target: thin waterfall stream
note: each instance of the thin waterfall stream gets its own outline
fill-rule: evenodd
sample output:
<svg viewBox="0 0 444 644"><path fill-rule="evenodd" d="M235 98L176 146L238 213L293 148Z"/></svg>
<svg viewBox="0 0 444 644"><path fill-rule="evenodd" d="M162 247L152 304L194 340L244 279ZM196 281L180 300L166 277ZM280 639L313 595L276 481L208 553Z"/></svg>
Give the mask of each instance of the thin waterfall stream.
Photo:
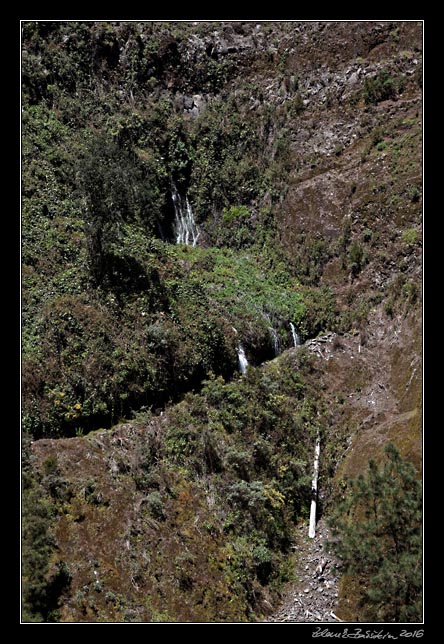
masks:
<svg viewBox="0 0 444 644"><path fill-rule="evenodd" d="M182 244L196 246L198 240L201 232L194 219L192 208L187 196L183 199L178 191L175 183L171 180L171 192L175 215L175 224L176 244Z"/></svg>
<svg viewBox="0 0 444 644"><path fill-rule="evenodd" d="M280 354L281 349L279 336L275 328L271 326L269 328L273 343L274 355L277 356Z"/></svg>
<svg viewBox="0 0 444 644"><path fill-rule="evenodd" d="M298 334L293 323L291 322L289 323L293 339L293 342L295 347L300 346L300 339Z"/></svg>
<svg viewBox="0 0 444 644"><path fill-rule="evenodd" d="M245 354L245 352L242 346L243 345L239 345L237 349L238 357L239 371L240 369L241 374L245 374L247 370L248 364L249 364Z"/></svg>
<svg viewBox="0 0 444 644"><path fill-rule="evenodd" d="M247 369L249 365L243 346L239 342L236 351L237 351L239 372L243 375L247 372ZM236 328L233 326L232 329L238 337L239 334Z"/></svg>

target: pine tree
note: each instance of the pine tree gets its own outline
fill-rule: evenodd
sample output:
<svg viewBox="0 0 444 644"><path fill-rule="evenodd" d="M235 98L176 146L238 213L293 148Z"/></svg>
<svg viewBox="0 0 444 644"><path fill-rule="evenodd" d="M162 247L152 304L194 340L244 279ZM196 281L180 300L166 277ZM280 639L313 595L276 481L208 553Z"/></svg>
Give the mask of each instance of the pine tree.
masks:
<svg viewBox="0 0 444 644"><path fill-rule="evenodd" d="M387 458L380 469L372 459L366 476L361 475L351 483L351 491L346 500L340 504L330 520L333 538L329 545L343 562L345 572L356 576L361 580L363 591L361 601L362 619L377 622L413 622L421 620L422 608L422 491L412 464L402 459L394 444L389 444L385 450Z"/></svg>

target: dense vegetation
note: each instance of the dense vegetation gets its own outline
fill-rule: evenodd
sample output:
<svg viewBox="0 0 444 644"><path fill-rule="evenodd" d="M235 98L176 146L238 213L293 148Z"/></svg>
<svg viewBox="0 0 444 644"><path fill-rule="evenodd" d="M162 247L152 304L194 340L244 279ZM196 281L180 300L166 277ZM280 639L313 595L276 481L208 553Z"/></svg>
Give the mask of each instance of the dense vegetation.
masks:
<svg viewBox="0 0 444 644"><path fill-rule="evenodd" d="M128 457L128 452L115 455L115 472L102 471L103 463L92 456L95 477L74 483L65 480L63 456L55 450L46 460L38 484L42 495L25 524L32 518L33 530L41 532L38 542L28 531L24 536L26 547L40 557L27 575L28 596L27 603L38 617L42 592L39 585L48 571L48 551L52 546L40 527L42 513L49 511L62 518L66 544L79 538L82 533L82 522L89 521L101 534L93 538L111 542L128 540L128 546L119 553L119 580L114 577L115 559L104 550L95 554L95 568L102 587L78 585L71 586L70 610L82 611L89 619L98 614L104 619L128 621L239 621L255 619L264 609L264 602L293 576L291 548L297 518L308 516L311 493L310 463L317 432L327 437L327 414L322 415L315 384L301 374L301 369L310 371L310 359L301 352L300 360L288 357L261 370L252 368L241 380L225 383L221 376L206 380L200 394L187 394L181 403L171 408L161 420L145 412L138 415L125 436L137 436L137 449ZM109 493L110 481L127 493L118 503ZM62 549L57 558L56 573L61 569L69 575ZM116 511L122 520L116 527L111 518ZM132 517L132 530L124 530L128 515ZM136 512L126 509L128 495ZM105 597L111 593L115 596L111 604ZM86 560L80 568L90 566Z"/></svg>
<svg viewBox="0 0 444 644"><path fill-rule="evenodd" d="M133 56L131 33L138 25L111 27L66 23L37 23L24 26L23 195L23 253L24 299L23 362L25 427L34 435L71 434L113 422L143 405L160 405L197 386L210 371L225 376L237 370L233 326L237 327L255 363L273 354L269 327L281 333L283 346L290 346L288 322L302 323L304 309L299 284L273 253L273 227L269 209L253 204L256 196L278 188L285 146L281 141L268 170L260 167L250 154L268 163L258 132L266 127L267 114L253 126L230 101L215 101L199 119L188 121L179 115L172 91L165 92L162 74L154 84L133 83L134 68L125 66L124 78L132 87L122 94L121 84L100 86L104 66L111 66L117 40L123 36ZM173 241L172 179L192 199L212 249L175 250L168 242ZM303 325L304 336L318 331L329 322L319 317L312 324L310 314ZM99 67L85 61L97 47L101 50ZM155 24L145 27L167 40L169 31ZM45 77L45 54L52 47L51 74ZM170 53L155 64L169 66ZM135 106L134 91L143 92ZM84 62L73 66L73 56ZM260 252L268 240L267 252Z"/></svg>
<svg viewBox="0 0 444 644"><path fill-rule="evenodd" d="M416 34L410 50L400 50L399 36L387 25L377 37L389 47L380 64L371 60L374 35L354 27L355 57L351 68L359 80L350 89L342 79L333 46L329 73L313 81L312 53L322 45L327 29L308 26L309 38L295 37L306 28L297 23L28 22L22 25L22 416L26 444L23 485L24 618L31 621L79 619L86 621L255 620L268 611L285 581L291 578L291 543L295 524L307 515L313 439L320 430L323 440L322 480L326 490L330 485L352 428L348 426L343 395L325 400L322 372L302 348L296 356L285 351L293 346L293 324L302 342L330 330L360 337L364 345L369 315L379 307L387 323L420 307L420 277L416 268L420 253L419 115L394 117L384 102L415 101L422 80L410 68L419 51ZM73 477L63 450L73 450L86 471L96 431L128 420L128 442L134 441L117 461L100 456L97 471ZM173 192L188 200L201 234L197 246L177 244ZM355 138L346 139L335 118L357 119ZM251 368L239 378L238 349L242 345ZM128 513L128 530L114 524L110 512ZM39 461L29 443L41 444L52 453ZM317 130L331 117L334 122L319 144ZM105 438L112 454L118 450L114 438ZM341 186L335 197L326 203L333 184ZM109 555L105 540L122 551ZM94 575L81 560L94 561ZM408 25L401 44L409 43ZM359 52L369 52L364 65Z"/></svg>

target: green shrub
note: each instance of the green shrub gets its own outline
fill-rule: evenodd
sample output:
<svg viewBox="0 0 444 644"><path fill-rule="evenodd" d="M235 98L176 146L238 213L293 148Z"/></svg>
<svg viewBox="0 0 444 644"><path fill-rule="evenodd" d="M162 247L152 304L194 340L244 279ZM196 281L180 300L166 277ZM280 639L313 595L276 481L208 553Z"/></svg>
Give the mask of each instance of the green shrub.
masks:
<svg viewBox="0 0 444 644"><path fill-rule="evenodd" d="M146 500L151 516L158 520L164 520L165 518L164 504L163 502L161 493L157 491L154 491L147 495Z"/></svg>
<svg viewBox="0 0 444 644"><path fill-rule="evenodd" d="M253 458L251 452L247 450L241 450L236 446L230 446L225 452L224 459L226 468L234 472L240 479L249 481L253 468Z"/></svg>
<svg viewBox="0 0 444 644"><path fill-rule="evenodd" d="M226 246L241 249L252 245L255 240L255 232L249 210L246 206L232 206L229 208L225 207L222 212L222 219L220 223L220 228L217 234L216 241L217 245Z"/></svg>
<svg viewBox="0 0 444 644"><path fill-rule="evenodd" d="M414 305L418 301L420 292L418 285L414 282L411 281L404 284L402 291L403 296L407 303L407 306L410 307Z"/></svg>
<svg viewBox="0 0 444 644"><path fill-rule="evenodd" d="M410 200L414 203L418 203L420 198L420 191L418 187L416 186L412 186L409 190L408 192Z"/></svg>
<svg viewBox="0 0 444 644"><path fill-rule="evenodd" d="M246 206L232 206L229 209L225 208L223 210L223 222L229 224L233 222L239 222L240 220L248 218L250 213Z"/></svg>
<svg viewBox="0 0 444 644"><path fill-rule="evenodd" d="M382 101L390 99L395 99L402 88L402 80L391 77L388 71L384 69L379 72L375 77L367 77L364 82L363 96L366 104L375 104Z"/></svg>
<svg viewBox="0 0 444 644"><path fill-rule="evenodd" d="M388 298L384 304L384 310L386 314L390 317L393 317L394 313L394 303L392 298Z"/></svg>
<svg viewBox="0 0 444 644"><path fill-rule="evenodd" d="M335 303L335 298L332 289L326 285L320 288L308 288L304 290L304 298L305 310L299 326L303 340L307 338L315 337L322 332L334 329L336 320Z"/></svg>
<svg viewBox="0 0 444 644"><path fill-rule="evenodd" d="M358 241L353 241L351 245L349 251L349 268L351 272L354 276L358 274L362 269L365 263L365 254L364 250Z"/></svg>
<svg viewBox="0 0 444 644"><path fill-rule="evenodd" d="M418 231L414 228L411 228L404 230L402 234L402 242L406 245L410 246L415 245L418 239Z"/></svg>

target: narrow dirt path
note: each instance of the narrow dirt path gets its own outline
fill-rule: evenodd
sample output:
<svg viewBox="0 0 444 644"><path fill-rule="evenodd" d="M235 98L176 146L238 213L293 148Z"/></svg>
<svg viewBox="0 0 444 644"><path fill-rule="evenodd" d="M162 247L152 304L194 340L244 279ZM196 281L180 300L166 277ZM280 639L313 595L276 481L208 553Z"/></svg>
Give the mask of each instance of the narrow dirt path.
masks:
<svg viewBox="0 0 444 644"><path fill-rule="evenodd" d="M322 518L316 526L316 535L312 540L308 536L308 526L300 527L295 548L299 559L296 571L297 581L293 584L279 609L267 619L267 622L335 622L339 621L335 615L335 608L338 596L338 575L335 569L336 559L325 551L324 545L329 535L329 530Z"/></svg>

